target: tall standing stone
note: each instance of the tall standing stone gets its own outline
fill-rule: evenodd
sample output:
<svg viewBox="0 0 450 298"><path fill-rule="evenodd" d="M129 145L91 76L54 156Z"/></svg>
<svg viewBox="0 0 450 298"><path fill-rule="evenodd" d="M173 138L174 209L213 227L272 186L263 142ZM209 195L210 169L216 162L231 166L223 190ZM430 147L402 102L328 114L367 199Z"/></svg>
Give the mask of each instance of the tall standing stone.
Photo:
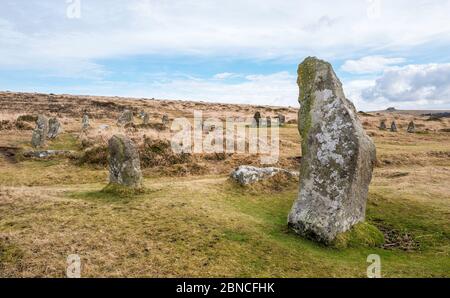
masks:
<svg viewBox="0 0 450 298"><path fill-rule="evenodd" d="M89 117L87 113L84 113L82 119L82 130L86 130L89 129L90 125Z"/></svg>
<svg viewBox="0 0 450 298"><path fill-rule="evenodd" d="M114 135L109 141L109 181L113 184L118 184L134 188L141 188L142 176L140 165L140 160L138 151L134 143L128 137L121 135Z"/></svg>
<svg viewBox="0 0 450 298"><path fill-rule="evenodd" d="M61 125L58 119L54 117L49 119L49 126L48 133L47 135L49 139L53 139L57 137L59 133Z"/></svg>
<svg viewBox="0 0 450 298"><path fill-rule="evenodd" d="M390 131L393 132L397 132L397 126L395 121L394 120L391 124L391 126Z"/></svg>
<svg viewBox="0 0 450 298"><path fill-rule="evenodd" d="M129 123L132 123L133 121L133 113L129 110L124 110L120 116L119 117L117 123L119 126L123 126Z"/></svg>
<svg viewBox="0 0 450 298"><path fill-rule="evenodd" d="M413 121L411 121L408 125L407 132L410 133L415 133L416 130L415 125Z"/></svg>
<svg viewBox="0 0 450 298"><path fill-rule="evenodd" d="M44 116L42 115L38 115L38 119L36 121L36 129L39 129L43 131L45 137L47 135L48 131L48 119Z"/></svg>
<svg viewBox="0 0 450 298"><path fill-rule="evenodd" d="M38 115L38 117L36 121L36 125L34 130L33 130L31 142L32 147L37 148L43 147L45 145L45 141L48 133L48 120L45 116L41 115Z"/></svg>
<svg viewBox="0 0 450 298"><path fill-rule="evenodd" d="M301 107L299 114L299 129L302 139L302 159L300 173L300 186L298 198L294 203L288 218L288 226L300 235L326 243L330 243L340 234L350 229L354 224L364 221L368 189L372 176L373 167L376 157L375 147L372 141L366 134L358 118L357 113L353 105L345 96L340 82L329 63L310 56L300 64L298 70L298 83L300 90L299 100Z"/></svg>
<svg viewBox="0 0 450 298"><path fill-rule="evenodd" d="M45 141L46 135L44 129L36 127L33 131L32 136L31 143L32 147L36 148L40 148L44 146L45 145Z"/></svg>

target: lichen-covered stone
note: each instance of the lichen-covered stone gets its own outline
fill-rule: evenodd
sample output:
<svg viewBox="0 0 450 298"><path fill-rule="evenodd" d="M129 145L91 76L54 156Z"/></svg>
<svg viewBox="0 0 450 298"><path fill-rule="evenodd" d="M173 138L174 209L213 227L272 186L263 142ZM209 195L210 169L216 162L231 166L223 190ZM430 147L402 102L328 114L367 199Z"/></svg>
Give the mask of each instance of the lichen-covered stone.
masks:
<svg viewBox="0 0 450 298"><path fill-rule="evenodd" d="M345 96L340 82L329 63L310 56L300 64L298 70L298 83L300 90L299 100L301 107L299 114L299 129L302 139L302 159L300 173L300 186L298 198L295 202L288 217L289 227L299 234L306 237L329 244L340 234L348 230L357 223L364 221L368 189L372 176L373 167L376 157L374 144L364 131L353 105Z"/></svg>
<svg viewBox="0 0 450 298"><path fill-rule="evenodd" d="M141 187L142 177L139 154L135 144L128 137L121 135L114 135L109 141L108 147L109 151L109 179L110 183L123 185L128 187L139 188Z"/></svg>
<svg viewBox="0 0 450 298"><path fill-rule="evenodd" d="M119 126L123 126L125 125L133 122L133 113L129 110L124 110L120 116L119 117L117 123Z"/></svg>
<svg viewBox="0 0 450 298"><path fill-rule="evenodd" d="M43 147L45 145L45 141L46 137L45 130L42 128L37 127L33 130L31 142L32 147L37 148Z"/></svg>
<svg viewBox="0 0 450 298"><path fill-rule="evenodd" d="M142 114L143 123L144 125L148 125L150 120L149 115L149 114L144 112L143 116Z"/></svg>
<svg viewBox="0 0 450 298"><path fill-rule="evenodd" d="M382 130L386 130L387 128L386 124L386 120L381 120L380 122L379 129Z"/></svg>
<svg viewBox="0 0 450 298"><path fill-rule="evenodd" d="M397 126L395 121L394 120L391 124L391 126L390 131L392 132L396 132L398 131Z"/></svg>
<svg viewBox="0 0 450 298"><path fill-rule="evenodd" d="M168 115L163 115L162 120L162 124L166 126L167 125L169 124L169 119Z"/></svg>
<svg viewBox="0 0 450 298"><path fill-rule="evenodd" d="M57 137L59 133L61 125L58 119L56 118L50 118L48 122L49 127L47 136L48 136L49 139L53 139Z"/></svg>
<svg viewBox="0 0 450 298"><path fill-rule="evenodd" d="M38 115L38 117L36 121L36 128L42 130L44 134L44 136L47 135L48 131L48 120L45 116L41 115Z"/></svg>
<svg viewBox="0 0 450 298"><path fill-rule="evenodd" d="M415 133L416 130L415 125L413 121L411 121L408 125L407 132L410 133Z"/></svg>
<svg viewBox="0 0 450 298"><path fill-rule="evenodd" d="M45 141L48 133L48 120L45 116L41 115L38 115L36 122L36 126L34 130L33 130L31 142L32 147L37 148L43 147L45 145Z"/></svg>
<svg viewBox="0 0 450 298"><path fill-rule="evenodd" d="M245 166L240 166L231 173L230 177L238 183L243 186L251 184L274 176L279 173L284 173L290 176L298 176L298 173L293 172L285 170L280 168L270 167L264 168L260 168L252 166L247 166L243 165Z"/></svg>
<svg viewBox="0 0 450 298"><path fill-rule="evenodd" d="M284 126L286 121L286 117L282 114L278 114L276 118L278 119L278 122L280 126Z"/></svg>
<svg viewBox="0 0 450 298"><path fill-rule="evenodd" d="M89 129L90 126L90 122L88 114L84 113L82 119L82 130L86 130Z"/></svg>

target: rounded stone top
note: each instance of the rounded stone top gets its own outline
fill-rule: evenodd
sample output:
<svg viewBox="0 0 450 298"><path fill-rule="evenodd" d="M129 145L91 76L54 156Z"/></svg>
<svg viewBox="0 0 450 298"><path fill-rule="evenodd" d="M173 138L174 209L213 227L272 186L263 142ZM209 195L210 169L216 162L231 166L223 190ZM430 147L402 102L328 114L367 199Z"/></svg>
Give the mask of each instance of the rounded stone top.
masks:
<svg viewBox="0 0 450 298"><path fill-rule="evenodd" d="M300 102L311 97L313 91L321 91L327 89L332 91L334 95L345 98L341 83L334 71L332 66L330 63L315 57L308 57L298 66L298 84L300 88L300 94L299 98Z"/></svg>

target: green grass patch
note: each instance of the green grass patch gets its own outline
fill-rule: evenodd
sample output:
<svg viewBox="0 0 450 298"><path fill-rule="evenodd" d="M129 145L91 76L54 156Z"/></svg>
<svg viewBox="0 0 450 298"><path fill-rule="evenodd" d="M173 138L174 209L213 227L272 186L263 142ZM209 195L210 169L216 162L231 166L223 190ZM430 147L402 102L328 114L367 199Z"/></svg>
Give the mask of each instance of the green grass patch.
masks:
<svg viewBox="0 0 450 298"><path fill-rule="evenodd" d="M81 146L77 139L77 138L74 134L70 134L66 133L67 134L60 134L57 138L48 141L47 149L50 150L70 150L77 151L81 149Z"/></svg>
<svg viewBox="0 0 450 298"><path fill-rule="evenodd" d="M350 247L381 247L384 242L384 236L382 232L375 226L367 222L362 222L355 225L348 231L344 233L339 234L331 245L339 249L344 249Z"/></svg>

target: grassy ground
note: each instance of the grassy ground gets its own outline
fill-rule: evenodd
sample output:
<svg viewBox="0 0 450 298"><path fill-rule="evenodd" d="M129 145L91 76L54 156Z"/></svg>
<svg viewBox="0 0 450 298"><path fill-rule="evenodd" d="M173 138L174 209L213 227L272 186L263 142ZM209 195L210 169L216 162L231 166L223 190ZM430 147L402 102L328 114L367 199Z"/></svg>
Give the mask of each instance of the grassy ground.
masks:
<svg viewBox="0 0 450 298"><path fill-rule="evenodd" d="M382 275L386 277L449 277L450 259L450 134L438 131L450 127L450 119L431 121L426 117L413 114L374 113L361 116L363 125L375 141L379 163L374 173L368 199L367 220L385 233L386 242L383 247L372 248L355 246L343 249L328 248L292 234L287 228L287 215L297 195L297 182L277 184L281 191L272 191L269 186L245 189L232 185L225 174L238 164L257 164L255 156L235 156L224 159L203 159L199 161L207 173L196 176L177 177L177 167L167 168L168 176L152 167L144 169L146 191L134 196L120 196L103 191L108 179L107 169L100 166L80 165L64 157L41 161L21 159L16 163L0 155L0 277L63 277L66 273L66 259L69 254L79 254L82 261L82 276L141 277L169 277L174 276L197 277L229 276L262 277L366 277L367 256L374 253L381 255ZM124 131L117 128L114 123L120 111L126 108L137 112L143 109L150 114L152 123L160 122L163 113L172 119L179 116L192 117L192 109L203 110L204 117L223 117L227 111L234 116L250 116L257 110L265 116L283 113L290 121L297 118L297 109L179 102L82 97L78 98L29 94L2 94L0 120L14 121L20 115L41 113L58 117L62 122L64 133L55 140L48 142L47 149L80 151L80 123L83 110L89 110L92 128L86 137L95 144L104 144L114 133L126 133L134 139L143 141L143 136L160 139L168 138L171 132L150 130ZM298 158L301 154L297 126L291 123L280 129L280 167L298 169ZM7 147L30 150L31 131L4 131L0 132L0 153ZM379 131L376 127L382 119L397 122L399 133ZM417 124L418 134L409 134L404 131L411 120ZM106 132L99 129L102 124L111 126Z"/></svg>
<svg viewBox="0 0 450 298"><path fill-rule="evenodd" d="M391 162L382 163L376 168L370 190L367 213L368 221L383 230L394 238L393 246L380 248L352 247L344 249L328 248L299 237L289 232L286 226L287 215L297 194L297 182L290 183L280 193L267 190L244 189L231 184L225 175L180 177L175 178L147 177L145 181L146 192L132 197L121 197L102 191L107 182L107 171L86 166L77 166L65 158L43 161L24 160L13 164L0 157L0 276L65 276L67 255L77 253L82 258L82 276L144 276L157 277L179 276L326 277L333 276L365 277L367 265L366 259L369 254L375 253L381 256L383 277L415 276L449 277L450 225L450 160L445 154L450 146L450 136L444 133L432 133L427 135L399 133L392 137L386 133L374 137L380 158ZM298 139L295 125L281 129L283 154L299 155ZM78 149L72 135L65 135L50 145L53 149Z"/></svg>

